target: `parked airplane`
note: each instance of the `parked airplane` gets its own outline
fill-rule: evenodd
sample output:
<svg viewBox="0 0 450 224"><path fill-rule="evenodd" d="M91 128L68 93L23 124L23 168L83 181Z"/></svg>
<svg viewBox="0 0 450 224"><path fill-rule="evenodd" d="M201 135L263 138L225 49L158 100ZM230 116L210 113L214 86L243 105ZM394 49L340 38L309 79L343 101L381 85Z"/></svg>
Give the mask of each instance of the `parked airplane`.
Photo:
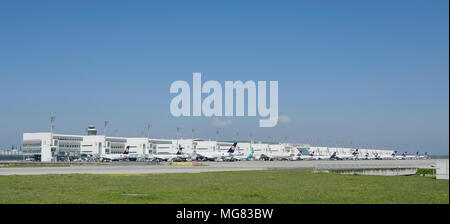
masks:
<svg viewBox="0 0 450 224"><path fill-rule="evenodd" d="M407 155L407 152L403 152L405 153L402 153L402 158L400 158L404 160L409 159L418 159L419 157L419 151L418 153L417 151L415 155Z"/></svg>
<svg viewBox="0 0 450 224"><path fill-rule="evenodd" d="M167 153L161 152L163 153L157 153L153 155L153 159L155 160L164 161L175 161L186 160L186 155L182 152L183 148L181 145L180 145L177 152L175 154Z"/></svg>
<svg viewBox="0 0 450 224"><path fill-rule="evenodd" d="M225 156L222 156L220 159L224 161L234 161L246 158L243 153L242 153L238 155L234 154L237 146L237 142L234 142L233 144L227 152L229 154Z"/></svg>
<svg viewBox="0 0 450 224"><path fill-rule="evenodd" d="M254 158L254 151L253 148L250 154L246 156L242 154L243 155L232 155L231 159L234 160L248 160L252 158Z"/></svg>
<svg viewBox="0 0 450 224"><path fill-rule="evenodd" d="M329 159L332 160L341 160L343 159L337 156L337 152L334 152Z"/></svg>
<svg viewBox="0 0 450 224"><path fill-rule="evenodd" d="M221 152L203 152L197 153L197 157L199 157L203 159L204 160L216 161L219 160L230 160L231 158L231 157L235 151L236 150L237 142L234 142L234 143L227 152L228 154L229 155L225 155Z"/></svg>
<svg viewBox="0 0 450 224"><path fill-rule="evenodd" d="M330 156L320 156L316 155L314 151L312 151L309 156L307 154L306 156L302 155L301 154L301 159L304 160L323 160L330 159Z"/></svg>
<svg viewBox="0 0 450 224"><path fill-rule="evenodd" d="M103 161L118 161L127 158L129 154L129 147L131 146L127 146L122 154L105 154L100 157L100 160Z"/></svg>
<svg viewBox="0 0 450 224"><path fill-rule="evenodd" d="M298 154L293 156L289 159L292 160L303 160L302 155L303 155L302 151L300 151L297 153Z"/></svg>

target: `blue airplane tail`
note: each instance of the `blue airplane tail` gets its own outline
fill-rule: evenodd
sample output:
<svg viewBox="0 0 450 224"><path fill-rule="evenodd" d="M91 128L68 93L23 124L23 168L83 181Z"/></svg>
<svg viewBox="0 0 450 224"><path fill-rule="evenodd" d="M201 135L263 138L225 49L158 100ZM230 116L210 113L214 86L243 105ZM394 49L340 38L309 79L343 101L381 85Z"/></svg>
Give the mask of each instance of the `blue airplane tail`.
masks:
<svg viewBox="0 0 450 224"><path fill-rule="evenodd" d="M237 142L234 142L234 143L230 148L228 151L228 153L234 153L235 149L236 151Z"/></svg>
<svg viewBox="0 0 450 224"><path fill-rule="evenodd" d="M336 159L336 152L334 152L330 158L331 159Z"/></svg>
<svg viewBox="0 0 450 224"><path fill-rule="evenodd" d="M129 150L130 146L127 146L123 153L124 154L129 154Z"/></svg>
<svg viewBox="0 0 450 224"><path fill-rule="evenodd" d="M178 150L176 154L177 155L181 155L182 153L183 146L182 148L181 145L180 145Z"/></svg>

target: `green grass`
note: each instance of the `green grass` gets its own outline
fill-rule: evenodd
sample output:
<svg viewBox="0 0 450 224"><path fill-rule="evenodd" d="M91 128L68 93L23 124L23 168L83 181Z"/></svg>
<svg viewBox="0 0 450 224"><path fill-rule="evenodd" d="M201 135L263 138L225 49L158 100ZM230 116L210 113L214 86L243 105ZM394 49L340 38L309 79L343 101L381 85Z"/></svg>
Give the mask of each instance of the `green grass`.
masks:
<svg viewBox="0 0 450 224"><path fill-rule="evenodd" d="M70 165L43 165L33 164L31 165L12 165L0 166L0 168L16 168L33 167L70 167Z"/></svg>
<svg viewBox="0 0 450 224"><path fill-rule="evenodd" d="M313 173L309 170L266 170L256 171L219 172L184 174L115 175L86 175L82 174L66 175L0 176L0 203L364 203L449 203L449 182L445 180L435 180L431 177L411 176L400 176L394 177L334 174L328 173Z"/></svg>
<svg viewBox="0 0 450 224"><path fill-rule="evenodd" d="M432 175L436 173L436 169L429 169L419 168L418 170L417 168L416 175Z"/></svg>

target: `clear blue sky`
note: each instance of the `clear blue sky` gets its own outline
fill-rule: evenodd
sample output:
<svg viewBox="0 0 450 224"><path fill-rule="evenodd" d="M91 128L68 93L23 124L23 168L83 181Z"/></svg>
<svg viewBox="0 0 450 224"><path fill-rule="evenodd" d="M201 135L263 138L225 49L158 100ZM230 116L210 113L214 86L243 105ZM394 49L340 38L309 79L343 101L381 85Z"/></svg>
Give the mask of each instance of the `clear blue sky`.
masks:
<svg viewBox="0 0 450 224"><path fill-rule="evenodd" d="M290 118L291 122L281 123L273 128L258 128L258 118L220 118L233 121L231 125L219 129L223 138L232 138L238 129L240 138L248 139L249 133L261 140L280 140L286 137L293 142L307 142L323 145L371 146L381 148L395 148L401 151L427 151L437 154L449 154L449 5L448 0L416 1L357 1L55 1L0 1L0 148L7 148L20 144L22 132L49 131L49 117L52 112L56 115L56 132L82 134L87 125L94 124L102 131L103 120L110 120L109 133L117 128L119 136L140 136L149 122L153 124L151 136L156 137L175 137L176 126L180 126L183 137L189 137L192 127L196 128L196 136L215 138L214 118L173 118L168 107L173 95L169 94L169 85L176 80L192 81L192 72L202 72L204 80L245 80L279 81L279 111Z"/></svg>

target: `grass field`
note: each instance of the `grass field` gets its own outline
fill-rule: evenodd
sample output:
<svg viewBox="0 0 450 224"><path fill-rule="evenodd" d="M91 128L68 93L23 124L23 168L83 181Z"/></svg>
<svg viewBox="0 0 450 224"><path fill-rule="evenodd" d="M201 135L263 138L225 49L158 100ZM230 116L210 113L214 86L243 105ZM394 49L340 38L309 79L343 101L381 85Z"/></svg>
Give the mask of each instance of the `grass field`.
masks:
<svg viewBox="0 0 450 224"><path fill-rule="evenodd" d="M82 174L68 175L0 176L0 203L157 203L305 203L357 203L361 204L376 203L449 203L449 180L436 180L431 177L411 176L400 176L394 177L376 176L346 175L326 173L313 173L309 170L265 170L257 171L220 172L184 174L115 175L86 175Z"/></svg>
<svg viewBox="0 0 450 224"><path fill-rule="evenodd" d="M12 165L0 166L0 168L20 168L37 167L70 167L70 165L38 165L32 164L34 165Z"/></svg>

